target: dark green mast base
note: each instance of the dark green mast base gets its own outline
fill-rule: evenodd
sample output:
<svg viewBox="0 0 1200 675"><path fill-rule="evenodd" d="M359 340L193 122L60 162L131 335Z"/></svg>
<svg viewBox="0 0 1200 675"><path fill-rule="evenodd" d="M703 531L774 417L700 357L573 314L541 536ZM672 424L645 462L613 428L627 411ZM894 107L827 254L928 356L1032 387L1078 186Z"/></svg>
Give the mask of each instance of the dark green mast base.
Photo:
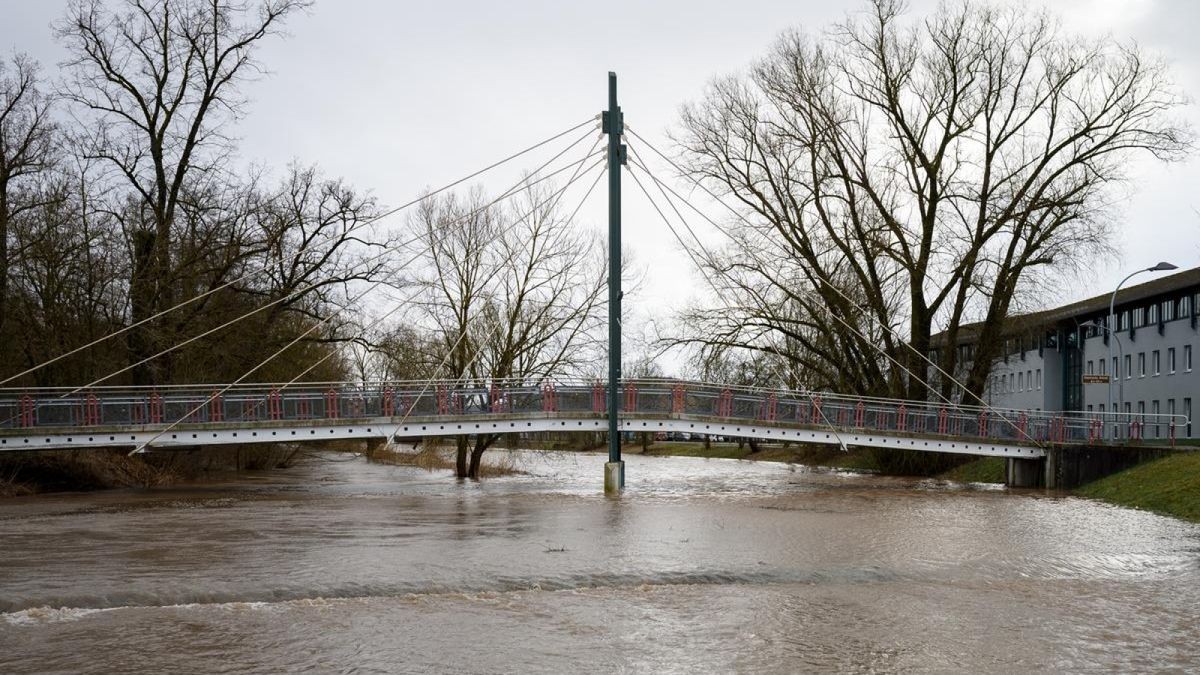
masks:
<svg viewBox="0 0 1200 675"><path fill-rule="evenodd" d="M609 459L605 466L605 476L604 485L606 493L616 493L624 488L624 463L621 458L620 435L618 426L620 369L621 365L621 302L623 294L621 287L621 167L626 162L626 148L621 142L624 129L623 115L617 101L617 80L615 72L608 72L609 109L602 113L602 129L608 136L609 220L609 383L607 400Z"/></svg>

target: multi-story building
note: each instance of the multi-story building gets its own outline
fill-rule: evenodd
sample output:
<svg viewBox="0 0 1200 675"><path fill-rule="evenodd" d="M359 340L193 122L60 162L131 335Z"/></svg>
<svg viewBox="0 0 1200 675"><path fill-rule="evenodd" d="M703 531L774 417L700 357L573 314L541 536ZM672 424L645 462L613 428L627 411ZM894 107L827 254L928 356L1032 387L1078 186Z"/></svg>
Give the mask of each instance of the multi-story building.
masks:
<svg viewBox="0 0 1200 675"><path fill-rule="evenodd" d="M1014 317L1009 322L1006 355L994 364L985 397L989 404L1003 408L1091 412L1119 411L1133 415L1170 414L1186 415L1188 422L1175 430L1178 438L1200 438L1200 424L1191 423L1200 401L1200 267L1122 289L1116 297L1115 316L1109 317L1110 294L1100 295L1062 307ZM972 357L977 326L964 326L957 347L966 361ZM1149 425L1142 431L1147 438L1164 438L1169 431ZM945 348L943 333L933 338L934 349Z"/></svg>

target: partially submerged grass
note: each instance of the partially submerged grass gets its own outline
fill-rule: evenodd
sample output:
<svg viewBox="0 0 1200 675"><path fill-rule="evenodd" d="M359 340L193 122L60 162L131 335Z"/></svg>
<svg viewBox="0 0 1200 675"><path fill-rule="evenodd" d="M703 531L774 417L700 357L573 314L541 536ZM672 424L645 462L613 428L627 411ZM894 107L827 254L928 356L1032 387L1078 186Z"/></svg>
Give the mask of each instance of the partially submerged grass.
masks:
<svg viewBox="0 0 1200 675"><path fill-rule="evenodd" d="M951 481L967 483L1004 483L1006 479L1005 459L1001 457L980 457L938 475L938 478Z"/></svg>
<svg viewBox="0 0 1200 675"><path fill-rule="evenodd" d="M1200 453L1192 451L1178 453L1144 463L1079 488L1076 493L1081 496L1102 500L1117 505L1147 510L1200 523Z"/></svg>
<svg viewBox="0 0 1200 675"><path fill-rule="evenodd" d="M376 449L368 453L368 458L372 461L385 464L417 467L431 472L444 471L454 471L456 467L456 448L452 446L443 446L431 441L425 441L412 451L406 451L402 445ZM481 477L491 477L524 474L525 472L519 469L516 455L503 448L491 448L483 454L481 465Z"/></svg>

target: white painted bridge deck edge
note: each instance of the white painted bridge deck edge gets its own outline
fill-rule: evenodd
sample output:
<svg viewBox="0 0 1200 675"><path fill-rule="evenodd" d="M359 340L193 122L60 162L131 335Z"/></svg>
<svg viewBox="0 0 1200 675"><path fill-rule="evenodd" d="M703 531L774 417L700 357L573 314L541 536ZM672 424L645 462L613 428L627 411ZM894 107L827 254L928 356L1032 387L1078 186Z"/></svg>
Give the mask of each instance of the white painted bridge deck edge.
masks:
<svg viewBox="0 0 1200 675"><path fill-rule="evenodd" d="M56 431L49 428L17 429L0 431L0 451L58 450L108 447L133 448L147 444L156 449L175 449L214 445L305 442L356 439L383 439L392 434L399 437L435 437L482 433L514 433L560 431L606 431L606 416L550 413L546 416L515 416L498 419L495 414L479 416L441 416L403 421L399 418L340 419L315 419L300 423L215 423L179 426L163 433L167 425L78 428ZM1044 448L995 440L905 435L901 432L853 428L836 430L764 421L719 419L698 416L639 414L620 418L620 429L629 432L678 432L754 438L762 440L916 450L990 456L1037 458L1045 456Z"/></svg>

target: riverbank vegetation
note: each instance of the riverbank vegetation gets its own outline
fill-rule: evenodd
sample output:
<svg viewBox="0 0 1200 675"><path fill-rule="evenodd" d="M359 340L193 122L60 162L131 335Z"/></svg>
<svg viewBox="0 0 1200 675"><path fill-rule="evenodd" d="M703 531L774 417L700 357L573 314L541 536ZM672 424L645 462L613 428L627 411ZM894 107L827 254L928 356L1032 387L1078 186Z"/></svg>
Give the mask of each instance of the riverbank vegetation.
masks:
<svg viewBox="0 0 1200 675"><path fill-rule="evenodd" d="M1075 493L1081 496L1105 501L1116 505L1147 510L1200 523L1200 452L1188 451L1174 454L1147 462L1079 488Z"/></svg>
<svg viewBox="0 0 1200 675"><path fill-rule="evenodd" d="M285 468L291 465L301 452L300 447L283 445L213 446L195 451L167 451L130 455L127 450L92 450L50 451L0 454L0 498L53 492L102 490L107 489L163 486L191 480L211 479L237 472Z"/></svg>

